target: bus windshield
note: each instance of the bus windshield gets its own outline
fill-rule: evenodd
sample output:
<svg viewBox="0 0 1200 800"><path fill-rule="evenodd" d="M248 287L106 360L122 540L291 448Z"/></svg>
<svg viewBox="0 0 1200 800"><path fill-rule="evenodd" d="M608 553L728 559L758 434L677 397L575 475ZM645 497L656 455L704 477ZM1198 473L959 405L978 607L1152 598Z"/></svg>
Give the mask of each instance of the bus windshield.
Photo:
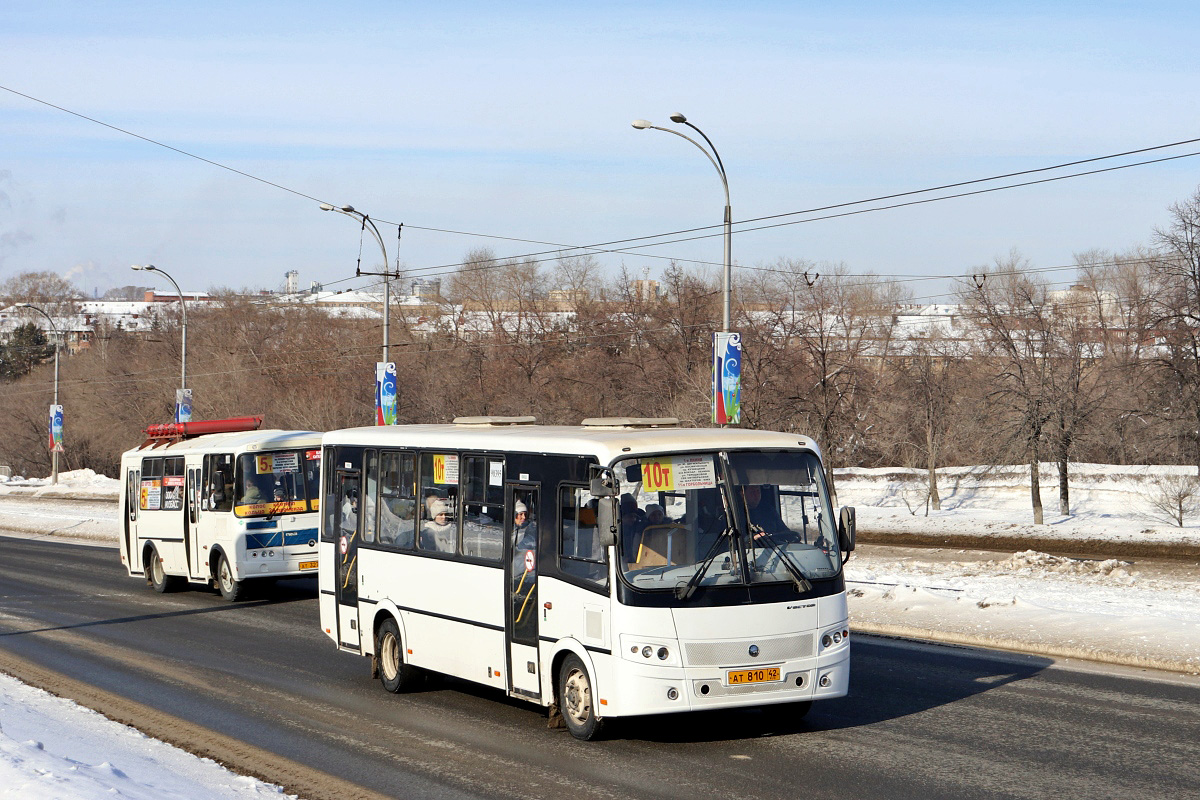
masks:
<svg viewBox="0 0 1200 800"><path fill-rule="evenodd" d="M311 495L315 498L312 510L317 510L316 498L319 469L319 450L285 450L279 451L241 454L237 462L237 487L234 506L235 515L242 517L302 513L310 510L307 498Z"/></svg>
<svg viewBox="0 0 1200 800"><path fill-rule="evenodd" d="M807 580L835 577L841 566L834 518L819 458L808 451L741 452L655 456L620 460L614 467L620 486L620 563L624 577L635 589L680 591L683 587L792 582L803 588Z"/></svg>

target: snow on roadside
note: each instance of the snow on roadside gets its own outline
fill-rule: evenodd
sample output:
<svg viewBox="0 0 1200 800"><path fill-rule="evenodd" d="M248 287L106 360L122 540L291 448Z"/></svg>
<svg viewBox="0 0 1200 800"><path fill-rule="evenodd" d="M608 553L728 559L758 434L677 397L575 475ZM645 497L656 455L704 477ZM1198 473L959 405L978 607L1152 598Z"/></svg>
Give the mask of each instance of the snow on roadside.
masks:
<svg viewBox="0 0 1200 800"><path fill-rule="evenodd" d="M1057 471L1054 464L1042 464L1039 473L1045 525L1034 525L1028 466L942 468L937 472L942 511L926 510L926 473L922 470L898 468L849 468L834 470L839 503L855 506L860 530L898 533L1051 538L1065 541L1102 539L1115 542L1200 545L1200 515L1186 520L1183 528L1173 525L1153 509L1152 499L1161 492L1157 485L1160 480L1195 475L1195 467L1171 466L1126 466L1076 463L1069 464L1071 515L1059 514Z"/></svg>
<svg viewBox="0 0 1200 800"><path fill-rule="evenodd" d="M0 673L0 798L27 800L107 800L115 796L140 800L249 800L253 798L294 798L279 787L233 773L211 760L199 758L71 702L26 685L9 676Z"/></svg>
<svg viewBox="0 0 1200 800"><path fill-rule="evenodd" d="M105 500L115 501L119 498L122 487L120 481L101 475L90 469L81 469L59 473L59 484L53 484L49 478L25 478L18 476L0 480L0 496L10 495L24 497Z"/></svg>
<svg viewBox="0 0 1200 800"><path fill-rule="evenodd" d="M1067 558L1027 550L1008 557L982 561L887 556L877 557L865 552L856 553L845 570L853 627L884 632L926 631L941 639L1014 648L1029 652L1090 658L1129 665L1152 666L1200 674L1200 584L1184 569L1180 577L1149 577L1129 562L1112 559L1096 560Z"/></svg>

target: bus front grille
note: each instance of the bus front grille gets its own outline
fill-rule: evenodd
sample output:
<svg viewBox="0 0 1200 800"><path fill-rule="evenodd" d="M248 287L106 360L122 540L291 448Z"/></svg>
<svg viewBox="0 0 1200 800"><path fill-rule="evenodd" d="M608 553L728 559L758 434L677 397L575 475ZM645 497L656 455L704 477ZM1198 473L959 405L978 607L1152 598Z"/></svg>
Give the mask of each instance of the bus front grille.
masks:
<svg viewBox="0 0 1200 800"><path fill-rule="evenodd" d="M713 642L687 642L684 646L687 666L726 666L759 663L774 663L794 659L811 657L813 653L814 637L811 633L783 637L717 641ZM758 654L755 658L748 654L752 645L757 647Z"/></svg>

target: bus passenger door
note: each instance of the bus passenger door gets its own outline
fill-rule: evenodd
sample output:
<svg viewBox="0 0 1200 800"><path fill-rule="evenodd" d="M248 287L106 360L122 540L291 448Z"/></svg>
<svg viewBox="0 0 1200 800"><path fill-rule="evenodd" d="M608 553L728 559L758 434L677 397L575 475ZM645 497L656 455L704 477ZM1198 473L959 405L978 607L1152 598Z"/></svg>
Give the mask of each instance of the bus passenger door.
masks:
<svg viewBox="0 0 1200 800"><path fill-rule="evenodd" d="M357 552L359 540L359 509L360 475L359 471L338 470L335 477L335 508L328 511L329 519L337 524L337 549L335 555L338 564L335 574L336 585L335 589L339 632L338 641L340 647L359 651L361 646L358 625L358 603Z"/></svg>
<svg viewBox="0 0 1200 800"><path fill-rule="evenodd" d="M510 693L534 699L540 698L540 660L538 654L540 608L537 587L538 570L539 492L537 486L506 484L505 584L508 595L506 602L506 634Z"/></svg>
<svg viewBox="0 0 1200 800"><path fill-rule="evenodd" d="M130 574L142 574L143 570L137 545L137 524L140 496L140 471L136 469L129 469L126 473L127 477L126 492L126 512L124 522L124 553Z"/></svg>
<svg viewBox="0 0 1200 800"><path fill-rule="evenodd" d="M185 555L189 579L196 576L198 559L197 546L198 541L197 528L200 517L200 492L201 480L199 467L187 467L186 472L184 511L185 517L183 530Z"/></svg>

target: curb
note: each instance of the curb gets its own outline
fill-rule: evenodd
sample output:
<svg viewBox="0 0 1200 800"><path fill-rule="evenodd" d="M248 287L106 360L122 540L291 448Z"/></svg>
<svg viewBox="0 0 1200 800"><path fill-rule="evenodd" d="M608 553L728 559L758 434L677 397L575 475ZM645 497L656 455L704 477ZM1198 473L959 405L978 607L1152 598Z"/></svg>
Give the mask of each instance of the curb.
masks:
<svg viewBox="0 0 1200 800"><path fill-rule="evenodd" d="M1200 664L1142 657L1126 653L1059 646L1051 646L998 637L989 637L954 633L901 625L885 625L855 622L851 613L850 628L852 632L894 638L915 639L937 644L954 644L1006 651L1028 655L1041 655L1050 657L1075 659L1101 663L1194 675L1200 675Z"/></svg>

